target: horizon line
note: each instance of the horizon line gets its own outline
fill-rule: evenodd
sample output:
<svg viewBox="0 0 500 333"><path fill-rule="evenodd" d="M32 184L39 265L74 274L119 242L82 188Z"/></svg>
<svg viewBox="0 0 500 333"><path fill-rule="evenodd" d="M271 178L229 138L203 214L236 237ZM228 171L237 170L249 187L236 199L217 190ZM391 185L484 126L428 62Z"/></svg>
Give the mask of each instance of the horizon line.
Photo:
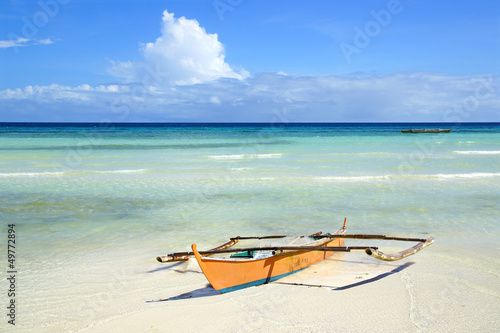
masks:
<svg viewBox="0 0 500 333"><path fill-rule="evenodd" d="M102 124L103 126L111 124L163 124L168 125L183 124L191 124L195 125L200 124L219 124L223 125L234 124L245 124L268 125L283 125L306 124L448 124L452 125L463 124L479 124L483 123L487 124L496 123L500 123L500 121L471 121L469 122L465 121L455 122L433 121L351 121L321 122L315 121L293 122L262 122L244 121L238 122L231 121L227 122L215 121L203 121L181 122L170 122L148 121L115 122L95 121L37 121L33 122L27 121L0 121L0 125L9 124Z"/></svg>

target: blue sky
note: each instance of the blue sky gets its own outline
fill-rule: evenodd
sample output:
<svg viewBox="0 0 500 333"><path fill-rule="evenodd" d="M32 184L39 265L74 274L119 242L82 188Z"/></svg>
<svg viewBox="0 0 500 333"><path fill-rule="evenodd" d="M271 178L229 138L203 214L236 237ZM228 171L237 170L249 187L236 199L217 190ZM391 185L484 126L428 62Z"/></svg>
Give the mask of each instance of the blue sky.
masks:
<svg viewBox="0 0 500 333"><path fill-rule="evenodd" d="M47 0L35 1L7 0L0 5L0 121L214 121L324 121L499 121L500 8L496 1L468 2L414 0L358 1L283 1L235 0L119 1Z"/></svg>

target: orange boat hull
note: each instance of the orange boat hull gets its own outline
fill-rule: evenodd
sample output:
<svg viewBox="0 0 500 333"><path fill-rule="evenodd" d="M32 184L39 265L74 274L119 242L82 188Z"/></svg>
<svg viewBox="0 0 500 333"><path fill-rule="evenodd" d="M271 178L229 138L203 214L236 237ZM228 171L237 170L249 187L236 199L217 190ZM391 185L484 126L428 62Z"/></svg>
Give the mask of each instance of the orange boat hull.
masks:
<svg viewBox="0 0 500 333"><path fill-rule="evenodd" d="M213 287L215 289L222 293L229 292L252 286L263 284L276 280L293 273L299 271L332 255L334 251L318 251L302 250L282 253L267 258L257 259L239 260L221 259L201 257L196 248L196 244L192 244L192 248L199 265L207 279ZM326 240L313 244L316 246L343 246L345 239L324 239ZM335 234L341 234L345 233L345 229L341 229Z"/></svg>

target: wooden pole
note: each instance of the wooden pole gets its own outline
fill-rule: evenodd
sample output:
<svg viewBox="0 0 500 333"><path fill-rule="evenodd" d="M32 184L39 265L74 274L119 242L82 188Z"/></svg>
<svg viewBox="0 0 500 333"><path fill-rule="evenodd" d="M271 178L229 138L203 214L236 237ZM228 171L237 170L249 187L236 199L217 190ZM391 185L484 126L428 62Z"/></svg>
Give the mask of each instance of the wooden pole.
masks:
<svg viewBox="0 0 500 333"><path fill-rule="evenodd" d="M178 252L176 253L172 253L165 256L159 256L155 259L160 262L186 261L195 255L191 252ZM238 236L230 238L230 241L226 243L212 249L210 251L222 250L230 247L237 243L239 240L246 239L256 239L279 238L284 238L289 236L273 236L251 237L242 237ZM307 237L316 237L322 234L321 230L320 232L315 233L308 236ZM297 236L300 237L304 237L306 236Z"/></svg>
<svg viewBox="0 0 500 333"><path fill-rule="evenodd" d="M252 251L282 251L289 250L296 251L300 250L305 251L324 251L349 252L352 250L364 250L369 255L380 260L389 261L399 260L416 253L434 242L433 236L427 239L415 238L397 237L382 235L359 234L343 235L338 234L330 235L324 235L320 233L316 233L307 237L322 238L369 239L404 241L409 241L420 242L416 245L406 250L393 254L385 254L377 249L377 247L365 246L337 247L309 246L276 246L227 249L243 239L272 239L290 237L281 235L271 236L265 236L239 237L230 238L230 241L220 246L207 251L198 251L202 255L206 255ZM192 252L177 252L162 256L157 257L158 262L169 262L187 260L195 254Z"/></svg>
<svg viewBox="0 0 500 333"><path fill-rule="evenodd" d="M347 234L343 235L320 235L316 237L319 238L334 238L355 239L370 239L387 240L402 241L419 242L426 241L426 239L418 238L398 237L382 235L360 234Z"/></svg>
<svg viewBox="0 0 500 333"><path fill-rule="evenodd" d="M241 236L230 238L232 240L238 239L239 240L245 240L256 239L260 240L265 239L277 239L289 237L293 237L294 236L280 235L273 235L271 236L253 236L241 237ZM326 235L321 235L322 233L321 231L307 236L296 236L303 238L303 237L320 238L324 237Z"/></svg>
<svg viewBox="0 0 500 333"><path fill-rule="evenodd" d="M160 262L168 262L181 261L185 261L192 257L194 255L193 253L189 254L189 252L178 252L180 253L175 253L169 254L166 256L160 256L155 259ZM226 243L212 249L209 251L216 251L225 249L230 247L237 243L239 240L238 236L235 238L231 238L229 242Z"/></svg>
<svg viewBox="0 0 500 333"><path fill-rule="evenodd" d="M260 240L265 239L277 239L289 237L290 236L282 235L275 235L273 236L249 236L245 237L237 236L239 237L229 238L232 240L238 239L239 240L245 240L256 239Z"/></svg>
<svg viewBox="0 0 500 333"><path fill-rule="evenodd" d="M378 249L377 247L360 246L342 247L316 246L270 246L266 247L253 247L243 248L223 249L219 250L197 251L202 255L207 255L229 253L239 252L264 251L279 251L283 250L300 251L314 251L349 252L352 250L366 250L367 248ZM180 256L189 256L194 255L194 252L180 252L176 253L168 254L167 256L175 257Z"/></svg>
<svg viewBox="0 0 500 333"><path fill-rule="evenodd" d="M398 237L382 235L360 234L348 234L340 235L338 234L328 235L312 235L306 237L311 237L319 239L322 238L333 238L356 239L370 239L389 240L400 241L421 242L427 239L418 238ZM275 239L289 237L291 236L278 235L273 236L258 236L240 237L230 238L233 239L245 240L254 239Z"/></svg>

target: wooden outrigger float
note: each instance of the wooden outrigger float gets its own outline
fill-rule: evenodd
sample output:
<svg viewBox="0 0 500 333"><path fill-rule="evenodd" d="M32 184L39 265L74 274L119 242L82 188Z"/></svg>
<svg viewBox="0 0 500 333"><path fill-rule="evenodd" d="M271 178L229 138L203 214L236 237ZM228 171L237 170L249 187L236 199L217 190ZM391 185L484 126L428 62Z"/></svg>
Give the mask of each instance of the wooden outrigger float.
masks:
<svg viewBox="0 0 500 333"><path fill-rule="evenodd" d="M450 133L451 131L451 129L432 128L425 128L421 129L405 129L401 130L403 134L404 133L410 133L414 134L419 133Z"/></svg>
<svg viewBox="0 0 500 333"><path fill-rule="evenodd" d="M205 276L214 289L222 293L229 292L252 286L268 283L304 269L330 256L336 252L349 252L353 250L363 250L369 255L380 260L393 261L402 259L416 253L434 242L433 236L427 239L413 238L391 237L383 235L346 234L346 219L342 228L333 234L326 234L318 233L308 236L313 240L306 245L293 245L239 248L230 248L240 240L257 239L276 239L288 237L282 236L239 237L231 238L229 242L208 251L198 251L196 244L192 244L192 252L185 252L173 253L156 259L161 262L169 262L189 259L194 256ZM371 239L418 242L418 244L406 250L393 254L386 254L371 246L344 246L345 238L352 239ZM238 253L228 258L208 257L215 254ZM305 236L298 236L293 242Z"/></svg>

